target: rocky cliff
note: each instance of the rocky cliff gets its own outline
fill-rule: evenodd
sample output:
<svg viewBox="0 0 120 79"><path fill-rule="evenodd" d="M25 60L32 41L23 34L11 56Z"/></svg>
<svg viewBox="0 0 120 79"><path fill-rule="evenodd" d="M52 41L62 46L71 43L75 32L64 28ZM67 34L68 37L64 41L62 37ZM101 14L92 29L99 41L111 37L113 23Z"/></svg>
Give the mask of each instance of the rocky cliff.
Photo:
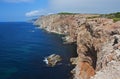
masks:
<svg viewBox="0 0 120 79"><path fill-rule="evenodd" d="M74 69L70 72L72 72L74 76L74 79L104 79L119 79L120 77L120 22L116 22L114 23L112 19L103 18L97 17L95 17L100 15L85 14L65 15L54 14L54 15L43 16L38 19L35 23L35 24L39 26L43 29L47 30L48 32L52 32L65 35L64 40L68 43L73 43L73 42L77 44L77 52L78 56L77 58L73 58L71 59L72 63L76 65Z"/></svg>

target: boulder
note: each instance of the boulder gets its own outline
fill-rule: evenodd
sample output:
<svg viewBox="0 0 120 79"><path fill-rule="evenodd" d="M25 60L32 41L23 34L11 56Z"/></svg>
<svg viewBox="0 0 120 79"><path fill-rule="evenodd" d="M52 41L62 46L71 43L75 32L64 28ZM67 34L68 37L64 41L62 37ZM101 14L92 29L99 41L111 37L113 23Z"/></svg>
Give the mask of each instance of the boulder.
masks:
<svg viewBox="0 0 120 79"><path fill-rule="evenodd" d="M47 57L45 57L44 61L48 66L53 67L59 62L62 60L61 56L59 55L53 54Z"/></svg>

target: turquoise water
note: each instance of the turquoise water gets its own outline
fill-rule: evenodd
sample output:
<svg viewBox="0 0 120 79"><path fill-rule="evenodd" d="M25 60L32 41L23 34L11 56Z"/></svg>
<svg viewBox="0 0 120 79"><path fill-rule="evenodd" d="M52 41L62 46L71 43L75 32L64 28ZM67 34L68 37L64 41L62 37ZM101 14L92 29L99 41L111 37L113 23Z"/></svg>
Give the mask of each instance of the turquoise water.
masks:
<svg viewBox="0 0 120 79"><path fill-rule="evenodd" d="M19 22L1 22L0 25L0 79L69 79L71 76L70 71L72 68L72 66L70 66L69 59L70 57L75 56L75 50L76 52L75 45L67 45L63 44L63 42L60 35L59 35L48 33L46 31L38 29L33 25L31 23ZM44 57L45 57L53 53L61 55L63 59L62 64L58 65L54 67L47 67L45 63L43 61Z"/></svg>

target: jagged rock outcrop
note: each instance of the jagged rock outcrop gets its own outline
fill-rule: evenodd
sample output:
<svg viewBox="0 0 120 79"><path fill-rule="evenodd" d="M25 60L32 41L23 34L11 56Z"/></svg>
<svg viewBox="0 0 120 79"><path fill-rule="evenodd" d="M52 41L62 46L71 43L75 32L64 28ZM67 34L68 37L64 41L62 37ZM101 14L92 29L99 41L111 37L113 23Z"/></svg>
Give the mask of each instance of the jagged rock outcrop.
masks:
<svg viewBox="0 0 120 79"><path fill-rule="evenodd" d="M116 79L120 78L120 56L120 22L118 22L114 23L112 19L102 18L89 18L87 17L99 16L97 15L78 14L74 15L61 15L55 14L57 15L52 15L44 16L38 19L35 23L36 25L40 25L41 28L47 30L47 31L56 33L63 34L65 35L65 39L68 43L75 42L77 45L77 49L78 57L70 60L74 63L72 64L76 64L75 68L71 71L74 75L74 79L90 79L92 76L92 79ZM103 76L102 76L103 74L107 74ZM112 76L112 77L110 76L111 74ZM118 75L113 75L116 74Z"/></svg>
<svg viewBox="0 0 120 79"><path fill-rule="evenodd" d="M61 61L62 59L60 55L52 54L49 56L44 58L46 59L42 60L50 67L54 67L57 63Z"/></svg>

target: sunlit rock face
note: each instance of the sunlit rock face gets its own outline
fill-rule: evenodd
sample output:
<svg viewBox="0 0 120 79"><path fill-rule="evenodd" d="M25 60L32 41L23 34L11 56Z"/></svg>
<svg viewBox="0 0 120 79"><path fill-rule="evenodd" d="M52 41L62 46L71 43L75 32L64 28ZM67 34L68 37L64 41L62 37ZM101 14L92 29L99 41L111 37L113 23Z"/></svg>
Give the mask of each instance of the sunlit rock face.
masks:
<svg viewBox="0 0 120 79"><path fill-rule="evenodd" d="M83 58L81 59L87 58L90 63L92 67L90 67L91 71L88 76L83 78L83 77L81 78L81 75L77 76L75 76L76 78L77 79L89 79L92 75L93 77L93 71L92 71L94 68L94 72L104 69L109 66L108 63L114 60L114 61L118 61L119 63L118 59L119 61L119 53L118 55L119 48L118 50L119 46L119 41L120 37L119 32L120 34L119 28L120 30L120 24L118 23L113 23L113 21L108 19L102 18L98 18L94 19L91 19L87 20L87 22L78 29L80 30L77 37L77 45L78 45L77 47L78 57ZM75 75L78 73L82 73L81 69L80 71L76 71L76 74ZM75 67L78 67L81 62L78 62L77 66ZM105 75L109 77L104 79L109 79L110 77L111 76ZM78 68L83 68L82 66ZM116 71L116 73L113 74L119 73ZM86 73L87 74L88 74L87 70ZM109 73L111 72L107 72L105 73ZM103 77L98 76L101 78ZM114 48L117 47L116 49ZM110 71L112 72L112 70ZM112 74L110 74L112 75L114 75Z"/></svg>
<svg viewBox="0 0 120 79"><path fill-rule="evenodd" d="M65 35L64 39L69 43L73 43L73 42L77 44L77 51L78 57L73 59L71 59L72 63L76 65L74 69L71 72L73 73L74 79L90 79L92 76L92 79L119 79L120 71L120 49L120 22L118 22L114 23L112 19L102 18L89 18L87 17L99 16L97 15L80 14L72 15L61 15L55 14L57 15L52 15L44 16L38 19L35 23L36 25L40 25L41 28L47 30L47 31ZM112 77L110 76L111 74L112 76ZM105 74L107 75L102 75Z"/></svg>

